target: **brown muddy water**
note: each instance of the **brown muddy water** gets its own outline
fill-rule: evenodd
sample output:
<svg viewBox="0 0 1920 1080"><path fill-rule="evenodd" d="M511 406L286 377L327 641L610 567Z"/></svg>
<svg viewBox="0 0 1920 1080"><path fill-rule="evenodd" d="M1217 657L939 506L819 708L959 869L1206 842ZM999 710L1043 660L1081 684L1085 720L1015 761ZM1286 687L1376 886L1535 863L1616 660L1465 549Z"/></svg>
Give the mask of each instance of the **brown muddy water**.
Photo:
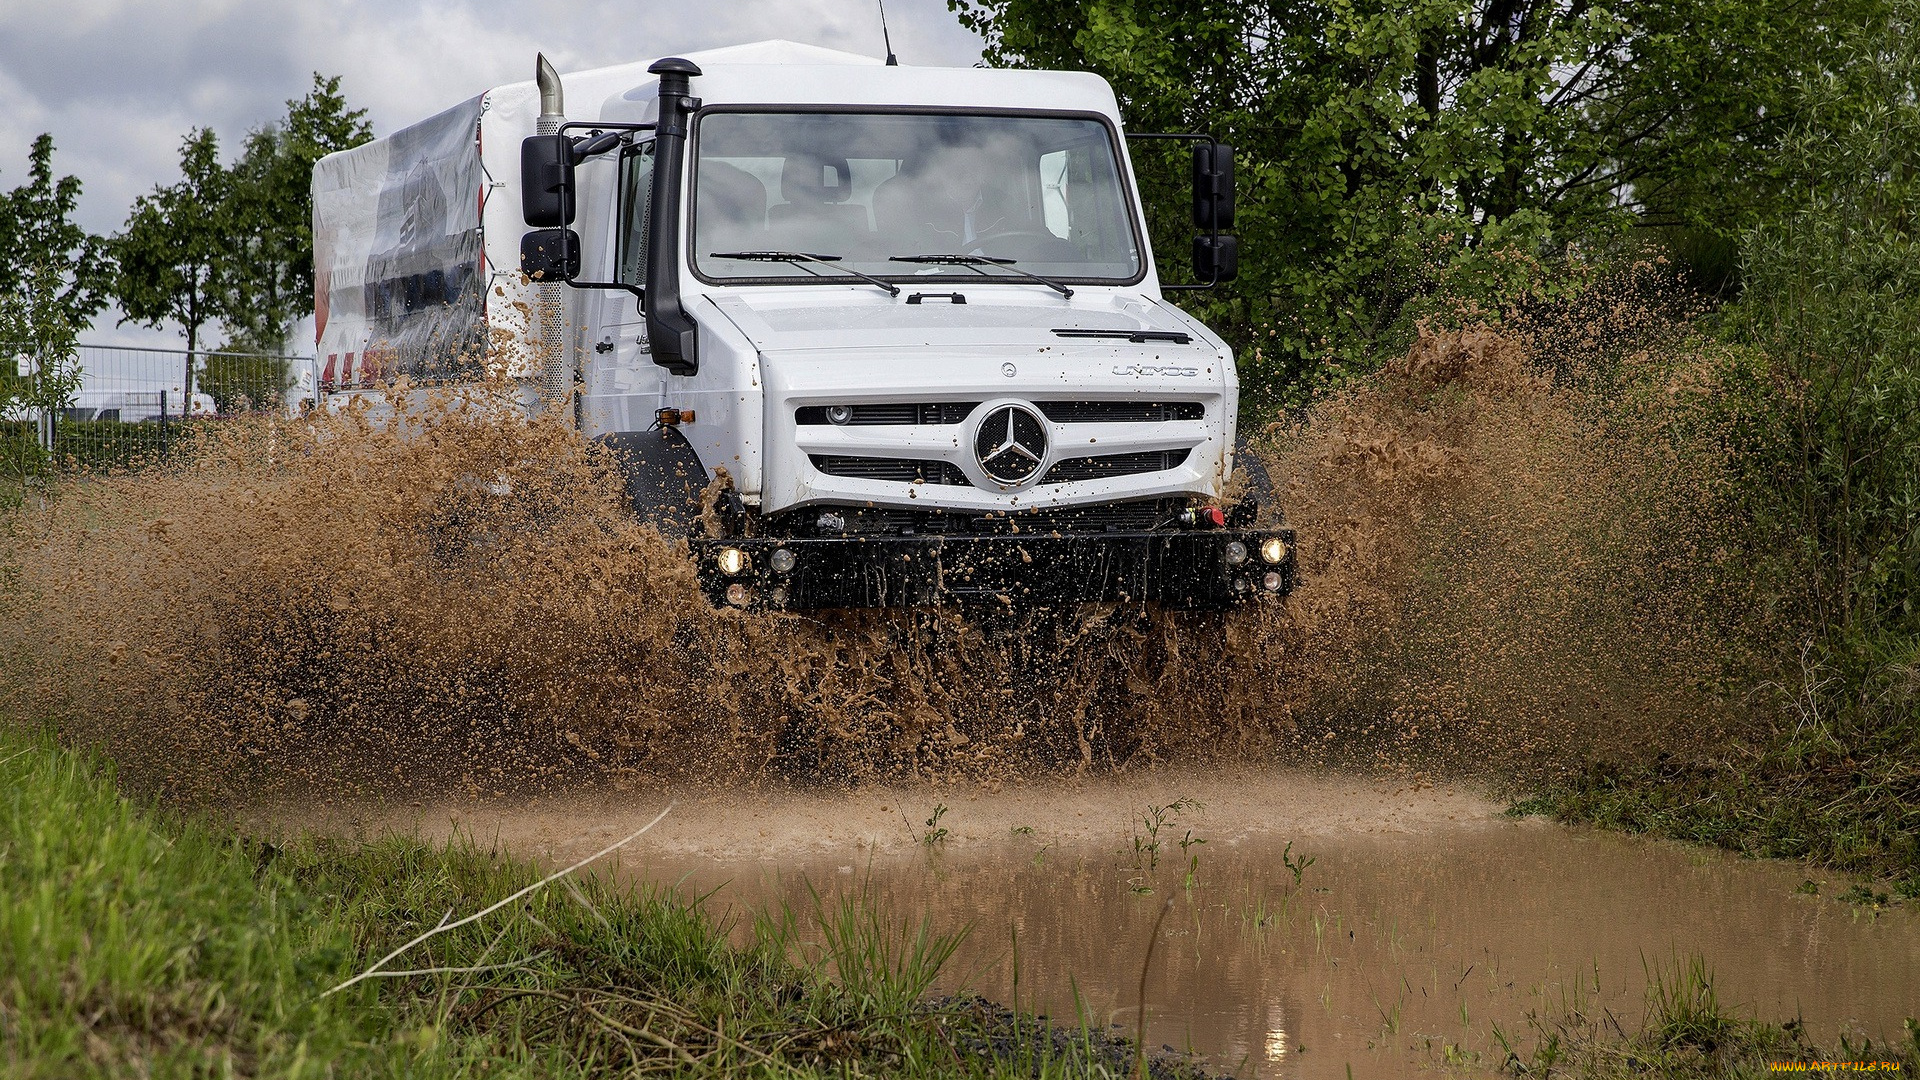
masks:
<svg viewBox="0 0 1920 1080"><path fill-rule="evenodd" d="M615 872L635 882L673 887L750 927L749 912L787 905L806 913L814 893L863 892L885 913L968 935L946 970L941 989L968 989L1053 1016L1134 1028L1145 949L1163 905L1171 903L1147 972L1148 1036L1242 1077L1419 1076L1443 1065L1490 1073L1506 1060L1496 1030L1526 1056L1534 1042L1529 1013L1552 1019L1574 1008L1636 1030L1650 977L1699 956L1711 967L1722 1004L1773 1022L1802 1018L1814 1039L1831 1045L1838 1034L1894 1037L1920 1000L1920 918L1903 909L1876 914L1799 891L1809 872L1797 864L1752 861L1689 847L1506 817L1499 806L1463 789L1304 772L1168 772L1046 785L885 787L827 794L682 794L667 822L623 854ZM459 831L548 862L572 861L645 823L660 803L625 795L489 805L465 802L415 808L333 805L315 822L309 808L258 811L266 818L338 831Z"/></svg>

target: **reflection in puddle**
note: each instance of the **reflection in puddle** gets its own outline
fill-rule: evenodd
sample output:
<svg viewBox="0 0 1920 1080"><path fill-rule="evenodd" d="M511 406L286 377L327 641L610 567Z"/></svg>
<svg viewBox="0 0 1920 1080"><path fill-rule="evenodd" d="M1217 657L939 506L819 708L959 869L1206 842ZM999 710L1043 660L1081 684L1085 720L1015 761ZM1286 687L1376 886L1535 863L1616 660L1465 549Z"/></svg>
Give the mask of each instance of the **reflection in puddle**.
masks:
<svg viewBox="0 0 1920 1080"><path fill-rule="evenodd" d="M808 889L867 888L890 913L929 916L937 929L972 927L946 974L991 997L1066 1018L1077 1006L1094 1021L1134 1028L1142 960L1153 923L1166 899L1174 900L1146 977L1150 1041L1195 1050L1240 1075L1322 1077L1414 1075L1444 1062L1497 1069L1505 1058L1495 1026L1524 1054L1532 1045L1526 1015L1604 1009L1633 1031L1650 974L1696 953L1713 968L1721 1000L1776 1022L1802 1016L1815 1040L1831 1045L1839 1031L1894 1036L1920 996L1920 919L1903 910L1875 917L1835 902L1797 894L1805 868L1533 822L1482 824L1409 836L1312 837L1293 846L1270 837L1207 840L1203 813L1177 823L1188 847L1051 847L1016 832L1003 841L848 861L845 856L734 863L641 854L627 869L648 879L716 893L710 905L810 904Z"/></svg>

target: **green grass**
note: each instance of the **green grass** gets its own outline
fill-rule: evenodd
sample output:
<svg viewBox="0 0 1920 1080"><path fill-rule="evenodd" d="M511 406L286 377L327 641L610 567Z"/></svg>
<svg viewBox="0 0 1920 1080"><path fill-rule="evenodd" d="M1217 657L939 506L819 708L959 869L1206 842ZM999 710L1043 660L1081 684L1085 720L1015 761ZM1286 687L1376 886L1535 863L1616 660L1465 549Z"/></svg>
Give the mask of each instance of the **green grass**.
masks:
<svg viewBox="0 0 1920 1080"><path fill-rule="evenodd" d="M1638 1029L1628 1032L1610 1012L1579 999L1562 1001L1556 1009L1528 1016L1529 1037L1514 1038L1494 1029L1507 1054L1503 1071L1519 1076L1576 1080L1621 1080L1632 1077L1692 1078L1763 1077L1781 1071L1777 1064L1874 1063L1875 1069L1812 1069L1807 1071L1909 1073L1920 1067L1920 1028L1909 1018L1905 1041L1881 1045L1866 1039L1857 1045L1843 1034L1838 1049L1811 1046L1799 1021L1774 1024L1750 1018L1720 1002L1711 969L1698 957L1649 969L1645 1016Z"/></svg>
<svg viewBox="0 0 1920 1080"><path fill-rule="evenodd" d="M1519 802L1513 810L1732 849L1751 856L1803 860L1888 882L1884 892L1866 888L1860 896L1920 898L1920 716L1920 693L1914 681L1915 654L1905 655L1808 666L1791 701L1780 702L1767 729L1741 743L1712 749L1694 758L1627 763L1597 762Z"/></svg>
<svg viewBox="0 0 1920 1080"><path fill-rule="evenodd" d="M1097 1033L1054 1027L974 999L926 997L957 939L890 919L861 898L815 899L810 909L777 911L735 928L677 897L591 879L564 879L482 920L431 939L388 966L423 973L367 980L329 997L322 993L450 915L459 919L540 879L535 868L463 842L440 847L397 838L365 843L305 838L276 845L130 801L116 790L109 765L0 727L0 1073L10 1077L129 1076L626 1076L657 1072L686 1075L1116 1076L1132 1073L1131 1047ZM1193 1075L1190 1066L1160 1061L1154 1075Z"/></svg>

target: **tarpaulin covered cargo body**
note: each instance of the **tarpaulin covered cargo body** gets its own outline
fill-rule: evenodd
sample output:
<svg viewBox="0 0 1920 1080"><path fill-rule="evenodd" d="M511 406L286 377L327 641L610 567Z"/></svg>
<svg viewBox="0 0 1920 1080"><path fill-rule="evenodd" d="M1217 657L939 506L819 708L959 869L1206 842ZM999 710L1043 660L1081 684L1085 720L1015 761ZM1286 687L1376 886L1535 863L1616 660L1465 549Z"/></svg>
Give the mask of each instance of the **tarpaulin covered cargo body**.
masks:
<svg viewBox="0 0 1920 1080"><path fill-rule="evenodd" d="M370 388L399 373L424 382L479 377L485 363L503 364L513 373L527 375L531 292L519 273L518 244L526 228L520 217L518 188L520 141L533 132L540 105L536 85L531 81L500 86L397 132L322 159L315 167L312 185L317 356L323 391ZM640 63L570 75L569 87L584 101L597 87L614 98L651 78ZM627 101L619 112L630 114L652 105Z"/></svg>

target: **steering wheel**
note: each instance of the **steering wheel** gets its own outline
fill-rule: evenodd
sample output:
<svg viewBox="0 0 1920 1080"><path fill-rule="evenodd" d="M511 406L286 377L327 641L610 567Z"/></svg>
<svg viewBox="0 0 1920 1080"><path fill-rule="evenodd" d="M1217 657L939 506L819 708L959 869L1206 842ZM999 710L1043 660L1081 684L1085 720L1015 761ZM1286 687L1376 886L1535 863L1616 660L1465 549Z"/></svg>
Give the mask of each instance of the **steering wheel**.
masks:
<svg viewBox="0 0 1920 1080"><path fill-rule="evenodd" d="M996 253L989 250L990 245L1009 240L1016 241L1012 248L1023 254L1037 255L1048 247L1072 249L1070 243L1049 231L1041 229L1009 229L979 236L974 240L974 247L991 255ZM1028 242L1023 244L1018 241Z"/></svg>

